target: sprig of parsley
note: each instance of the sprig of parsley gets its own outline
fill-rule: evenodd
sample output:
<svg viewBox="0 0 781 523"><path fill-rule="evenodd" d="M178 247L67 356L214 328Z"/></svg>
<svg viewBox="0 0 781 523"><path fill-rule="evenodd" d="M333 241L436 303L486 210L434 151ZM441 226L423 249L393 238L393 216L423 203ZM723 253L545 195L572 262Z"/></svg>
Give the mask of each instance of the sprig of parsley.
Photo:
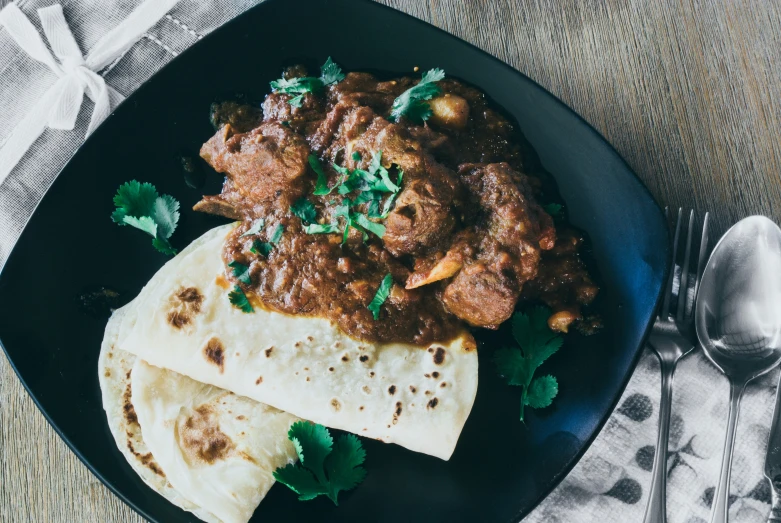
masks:
<svg viewBox="0 0 781 523"><path fill-rule="evenodd" d="M387 299L390 293L390 291L393 285L393 280L392 276L389 272L383 279L377 292L367 308L372 312L374 320L379 320L380 309L382 305Z"/></svg>
<svg viewBox="0 0 781 523"><path fill-rule="evenodd" d="M254 309L243 290L240 286L236 285L233 290L229 293L228 297L231 304L241 310L245 313L253 313Z"/></svg>
<svg viewBox="0 0 781 523"><path fill-rule="evenodd" d="M276 469L273 474L274 478L298 494L301 501L310 500L324 494L338 506L338 496L339 492L353 489L365 479L366 471L363 465L366 453L357 437L351 434L343 435L334 440L328 429L321 425L299 420L290 427L288 437L293 443L299 459L299 464L290 464Z"/></svg>
<svg viewBox="0 0 781 523"><path fill-rule="evenodd" d="M316 218L316 210L314 206L310 201L303 197L294 202L294 203L290 208L291 213L298 217L306 224L313 223Z"/></svg>
<svg viewBox="0 0 781 523"><path fill-rule="evenodd" d="M436 68L426 72L419 83L407 90L394 100L391 111L390 120L396 122L403 116L405 116L414 122L421 122L429 119L432 115L432 111L427 101L438 95L441 91L440 87L435 83L445 78L445 73L442 69Z"/></svg>
<svg viewBox="0 0 781 523"><path fill-rule="evenodd" d="M250 250L253 253L262 255L267 258L273 249L279 242L284 231L284 227L282 223L279 222L268 242L264 242L260 240L255 240Z"/></svg>
<svg viewBox="0 0 781 523"><path fill-rule="evenodd" d="M321 75L319 78L311 77L302 77L290 79L281 78L270 83L272 90L276 92L280 92L290 94L297 94L287 102L294 107L301 107L305 93L317 93L326 86L334 84L344 79L345 76L339 66L333 62L330 56L321 68Z"/></svg>
<svg viewBox="0 0 781 523"><path fill-rule="evenodd" d="M515 313L512 318L512 334L520 348L500 348L493 356L499 374L503 376L509 385L521 386L523 388L521 400L520 419L524 421L524 409L527 405L532 408L544 408L550 405L558 392L558 384L556 378L550 375L533 378L539 366L559 349L564 339L549 329L547 322L550 312L546 307L535 307L527 314Z"/></svg>
<svg viewBox="0 0 781 523"><path fill-rule="evenodd" d="M145 232L153 237L153 246L159 251L167 255L175 255L177 251L171 246L169 239L175 230L180 216L179 209L180 203L170 195L160 195L152 183L143 183L133 180L120 186L113 200L116 207L110 218L119 225L129 225Z"/></svg>
<svg viewBox="0 0 781 523"><path fill-rule="evenodd" d="M555 203L550 203L542 206L545 212L551 216L555 220L553 221L557 221L563 218L563 205Z"/></svg>
<svg viewBox="0 0 781 523"><path fill-rule="evenodd" d="M265 224L264 218L258 218L253 224L247 231L243 233L240 237L245 237L259 234Z"/></svg>
<svg viewBox="0 0 781 523"><path fill-rule="evenodd" d="M251 284L250 270L249 267L235 260L234 260L227 264L232 270L233 275L241 282L247 285Z"/></svg>

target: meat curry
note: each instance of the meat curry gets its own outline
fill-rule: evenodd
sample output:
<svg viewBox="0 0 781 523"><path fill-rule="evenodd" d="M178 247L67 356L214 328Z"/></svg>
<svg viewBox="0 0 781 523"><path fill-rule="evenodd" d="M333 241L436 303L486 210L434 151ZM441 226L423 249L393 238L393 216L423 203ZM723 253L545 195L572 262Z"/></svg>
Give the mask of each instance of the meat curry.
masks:
<svg viewBox="0 0 781 523"><path fill-rule="evenodd" d="M224 245L224 263L247 268L246 273L227 272L253 302L277 311L330 318L347 334L366 341L424 343L447 340L468 326L495 329L510 317L520 301L542 301L551 308L550 329L566 332L571 325L589 330L595 325L581 310L593 301L598 291L581 258L583 237L543 204L555 192L533 149L507 118L494 109L481 91L450 78L436 81L436 94L417 107L416 114L394 115L395 103L421 81L416 76L383 81L368 73L350 72L336 82L302 93L279 88L266 97L261 108L229 102L214 105L212 117L218 132L201 148L201 157L226 177L221 194L204 197L194 209L242 221ZM287 68L279 85L299 85L310 79L302 66ZM377 312L369 307L387 275L393 280Z"/></svg>

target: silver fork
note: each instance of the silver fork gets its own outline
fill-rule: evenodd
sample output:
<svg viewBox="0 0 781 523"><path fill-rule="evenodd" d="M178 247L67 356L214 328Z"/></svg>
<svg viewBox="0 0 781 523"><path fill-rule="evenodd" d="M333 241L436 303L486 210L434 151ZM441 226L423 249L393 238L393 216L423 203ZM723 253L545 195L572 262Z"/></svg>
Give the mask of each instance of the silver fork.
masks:
<svg viewBox="0 0 781 523"><path fill-rule="evenodd" d="M708 237L708 213L705 214L695 270L691 271L691 251L695 218L693 209L689 214L686 237L683 245L679 245L682 225L683 209L679 208L675 228L673 243L673 263L667 283L663 301L649 339L649 344L654 350L660 361L662 382L659 412L659 430L652 472L652 480L644 523L666 523L666 489L668 444L670 421L673 377L678 361L694 349L696 341L696 334L694 324L694 305L700 281L707 259ZM693 276L695 282L690 281Z"/></svg>

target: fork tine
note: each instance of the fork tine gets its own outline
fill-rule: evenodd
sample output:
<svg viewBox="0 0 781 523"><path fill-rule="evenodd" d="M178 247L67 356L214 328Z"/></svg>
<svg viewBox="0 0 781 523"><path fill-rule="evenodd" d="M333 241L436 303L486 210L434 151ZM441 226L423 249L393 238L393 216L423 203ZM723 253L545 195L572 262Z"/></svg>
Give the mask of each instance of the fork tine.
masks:
<svg viewBox="0 0 781 523"><path fill-rule="evenodd" d="M698 258L698 263L693 295L693 301L696 302L700 283L707 261L707 257L709 238L709 213L706 212L703 222L703 226L699 251ZM692 305L691 310L693 316L694 308Z"/></svg>
<svg viewBox="0 0 781 523"><path fill-rule="evenodd" d="M658 316L662 319L666 319L669 315L670 305L673 285L675 278L675 262L677 258L677 249L678 247L681 224L682 213L683 209L679 207L673 242L672 244L673 248L672 256L673 264L671 268L667 284L663 303Z"/></svg>
<svg viewBox="0 0 781 523"><path fill-rule="evenodd" d="M694 214L694 210L691 210L689 216L683 263L681 265L681 274L678 292L678 305L676 313L676 321L682 322L686 314L686 310L688 294L688 285L691 248L693 237Z"/></svg>

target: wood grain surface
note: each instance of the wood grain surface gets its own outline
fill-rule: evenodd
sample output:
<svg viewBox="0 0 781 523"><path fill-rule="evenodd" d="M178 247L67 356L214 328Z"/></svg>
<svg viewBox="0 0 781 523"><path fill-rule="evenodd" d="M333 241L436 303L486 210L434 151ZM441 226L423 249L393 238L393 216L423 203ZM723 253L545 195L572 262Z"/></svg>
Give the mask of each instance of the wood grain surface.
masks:
<svg viewBox="0 0 781 523"><path fill-rule="evenodd" d="M474 44L530 76L576 110L611 142L647 185L660 204L689 207L714 213L716 234L746 215L761 213L781 221L781 2L736 0L382 0L386 4L423 19ZM100 484L58 438L27 395L4 357L0 357L0 522L138 522L143 520Z"/></svg>

